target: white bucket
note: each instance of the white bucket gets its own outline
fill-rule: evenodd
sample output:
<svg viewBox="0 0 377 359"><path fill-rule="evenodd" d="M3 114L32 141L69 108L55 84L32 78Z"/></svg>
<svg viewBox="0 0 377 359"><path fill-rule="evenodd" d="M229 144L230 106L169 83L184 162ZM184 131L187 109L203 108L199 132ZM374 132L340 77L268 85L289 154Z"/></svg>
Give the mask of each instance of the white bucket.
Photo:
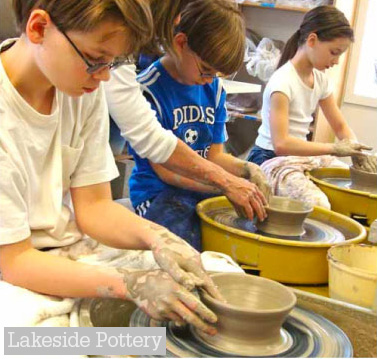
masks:
<svg viewBox="0 0 377 359"><path fill-rule="evenodd" d="M328 251L329 275L329 291L330 297L336 299L344 301L364 307L376 310L377 276L377 247L369 245L349 244L345 245L332 246Z"/></svg>

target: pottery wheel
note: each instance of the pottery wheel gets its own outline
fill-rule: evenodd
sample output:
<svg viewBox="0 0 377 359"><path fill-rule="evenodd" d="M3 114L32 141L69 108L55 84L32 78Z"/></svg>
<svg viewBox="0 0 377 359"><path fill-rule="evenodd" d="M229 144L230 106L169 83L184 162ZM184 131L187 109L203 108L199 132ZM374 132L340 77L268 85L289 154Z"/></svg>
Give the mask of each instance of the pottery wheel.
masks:
<svg viewBox="0 0 377 359"><path fill-rule="evenodd" d="M321 316L309 311L296 307L292 311L283 325L282 331L282 335L288 337L290 346L282 352L273 357L339 357L348 358L353 356L352 346L348 338L343 331L331 322ZM240 357L240 355L236 355L229 353L210 347L196 335L193 334L193 330L188 325L181 327L177 327L171 322L159 322L152 319L139 309L136 309L132 315L130 321L130 327L166 327L166 357ZM271 357L266 346L264 355L257 354L258 357ZM246 357L256 356L251 346L250 352Z"/></svg>
<svg viewBox="0 0 377 359"><path fill-rule="evenodd" d="M305 232L302 236L297 237L297 236L290 237L282 236L278 238L300 241L315 243L314 242L328 243L333 244L345 241L345 237L343 233L334 227L314 219L306 218L303 225ZM214 220L220 223L252 233L259 234L267 237L276 238L276 235L272 235L258 230L255 226L252 221L238 217L232 208L228 210L223 210L219 213L213 216Z"/></svg>
<svg viewBox="0 0 377 359"><path fill-rule="evenodd" d="M374 189L367 191L366 190L362 188L357 188L359 187L353 185L351 180L350 178L334 177L325 177L327 178L322 178L323 181L341 188L353 190L357 190L362 192L374 194L377 194L377 187L374 191Z"/></svg>

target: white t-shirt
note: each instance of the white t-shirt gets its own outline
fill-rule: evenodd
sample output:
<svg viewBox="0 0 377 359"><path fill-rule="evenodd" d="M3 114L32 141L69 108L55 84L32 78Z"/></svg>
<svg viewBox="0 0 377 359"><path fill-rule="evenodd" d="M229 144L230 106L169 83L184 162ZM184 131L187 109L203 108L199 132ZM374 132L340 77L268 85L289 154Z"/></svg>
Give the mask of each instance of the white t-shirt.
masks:
<svg viewBox="0 0 377 359"><path fill-rule="evenodd" d="M162 163L166 162L175 150L177 143L177 138L171 131L163 128L156 117L155 111L152 110L150 105L143 95L139 84L136 80L135 65L128 65L120 67L111 73L111 79L104 84L107 102L110 114L120 129L122 136L126 139L141 158L147 158L153 162L158 163Z"/></svg>
<svg viewBox="0 0 377 359"><path fill-rule="evenodd" d="M118 172L108 143L109 129L108 113L103 88L75 99L57 90L56 91L51 115L42 115L32 108L20 95L9 80L0 59L0 245L19 242L31 236L33 247L38 248L64 246L78 241L82 236L75 223L72 210L69 188L108 182L117 176ZM10 41L8 40L0 45L0 49Z"/></svg>
<svg viewBox="0 0 377 359"><path fill-rule="evenodd" d="M313 119L312 115L315 111L319 101L328 97L332 92L331 86L325 73L315 69L313 70L314 78L314 87L310 89L302 80L290 60L273 74L266 86L263 96L263 104L261 112L262 120L262 124L258 131L258 136L256 140L256 145L268 150L274 150L271 138L270 123L270 107L271 95L275 92L280 92L286 95L289 101L289 135L304 140L309 132L309 126Z"/></svg>

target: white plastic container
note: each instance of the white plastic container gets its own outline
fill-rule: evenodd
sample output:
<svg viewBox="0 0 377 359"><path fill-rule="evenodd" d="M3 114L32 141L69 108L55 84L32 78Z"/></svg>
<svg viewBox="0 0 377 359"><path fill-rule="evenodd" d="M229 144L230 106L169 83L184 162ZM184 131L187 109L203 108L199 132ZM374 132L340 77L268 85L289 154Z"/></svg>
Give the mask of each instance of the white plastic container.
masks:
<svg viewBox="0 0 377 359"><path fill-rule="evenodd" d="M348 244L346 245L340 245L332 247L328 250L329 276L329 293L331 298L337 299L371 309L376 310L377 276L377 247L369 245Z"/></svg>

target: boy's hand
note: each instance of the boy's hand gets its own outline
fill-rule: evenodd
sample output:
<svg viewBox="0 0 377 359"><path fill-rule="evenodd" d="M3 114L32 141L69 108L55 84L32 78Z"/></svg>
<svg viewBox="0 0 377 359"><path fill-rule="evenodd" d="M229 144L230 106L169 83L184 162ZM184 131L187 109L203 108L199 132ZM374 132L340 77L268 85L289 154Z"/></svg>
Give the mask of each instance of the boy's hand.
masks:
<svg viewBox="0 0 377 359"><path fill-rule="evenodd" d="M179 284L167 273L161 270L141 271L129 270L118 268L117 270L123 275L123 279L126 289L126 298L133 301L137 305L147 314L156 320L169 320L173 321L177 324L189 323L208 334L212 335L216 334L216 329L207 323L215 323L217 320L216 315L211 311L196 297Z"/></svg>
<svg viewBox="0 0 377 359"><path fill-rule="evenodd" d="M360 155L362 154L362 150L370 150L373 148L348 139L344 139L334 144L333 145L333 149L332 154L336 156L341 157Z"/></svg>
<svg viewBox="0 0 377 359"><path fill-rule="evenodd" d="M245 174L245 178L249 180L250 182L255 184L262 192L267 200L267 202L272 194L272 191L266 176L262 170L259 166L253 163L249 162L245 162L244 164Z"/></svg>
<svg viewBox="0 0 377 359"><path fill-rule="evenodd" d="M165 228L157 224L153 223L151 228L158 234L151 243L150 248L156 261L162 269L170 274L173 279L182 285L188 290L193 290L196 286L204 288L212 297L223 301L223 299L218 289L203 268L199 252L197 251L186 242Z"/></svg>

